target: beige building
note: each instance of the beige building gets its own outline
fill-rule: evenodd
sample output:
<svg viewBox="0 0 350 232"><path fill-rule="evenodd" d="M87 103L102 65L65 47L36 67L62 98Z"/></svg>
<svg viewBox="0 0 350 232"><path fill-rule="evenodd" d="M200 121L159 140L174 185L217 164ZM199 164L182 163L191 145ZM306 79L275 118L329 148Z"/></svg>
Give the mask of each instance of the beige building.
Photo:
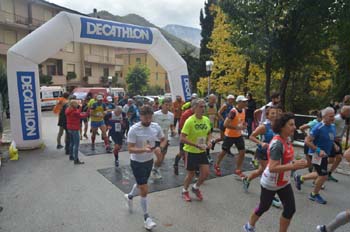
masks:
<svg viewBox="0 0 350 232"><path fill-rule="evenodd" d="M134 67L136 65L144 65L148 67L150 71L149 84L150 86L154 86L158 85L163 89L165 93L170 91L169 83L168 80L167 73L164 69L147 51L138 49L128 49L120 48L116 50L116 57L123 60L124 65L118 75L120 82L125 83L125 79L128 73L130 68Z"/></svg>
<svg viewBox="0 0 350 232"><path fill-rule="evenodd" d="M143 50L115 48L106 46L86 44L71 42L64 47L56 54L54 54L48 59L39 65L39 74L52 76L53 85L72 86L108 86L107 79L108 76L118 76L118 80L117 84L122 87L126 87L125 78L130 67L140 64L146 65L150 70L150 75L149 84L152 86L158 85L166 92L170 91L169 85L166 72L150 54ZM0 0L0 62L6 65L6 55L9 48L28 34L53 17L61 11L65 11L80 14L82 13L41 0ZM72 72L77 77L67 81L67 75L71 76Z"/></svg>
<svg viewBox="0 0 350 232"><path fill-rule="evenodd" d="M56 54L54 54L48 59L39 65L39 72L44 75L52 76L53 85L76 86L107 86L106 79L100 77L114 76L116 71L120 71L123 64L122 60L115 57L114 48L105 46L82 44L74 42L68 44ZM61 11L66 11L81 14L81 13L41 0L0 0L0 62L6 64L6 55L9 48L25 36L53 17ZM67 81L66 77L70 72L75 74L76 78Z"/></svg>

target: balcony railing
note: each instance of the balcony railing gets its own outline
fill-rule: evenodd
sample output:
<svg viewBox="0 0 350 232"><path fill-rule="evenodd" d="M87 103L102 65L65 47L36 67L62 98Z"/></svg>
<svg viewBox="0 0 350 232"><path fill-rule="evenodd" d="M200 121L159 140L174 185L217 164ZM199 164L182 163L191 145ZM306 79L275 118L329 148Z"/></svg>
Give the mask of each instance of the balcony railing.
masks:
<svg viewBox="0 0 350 232"><path fill-rule="evenodd" d="M30 19L27 17L26 17L12 13L1 10L0 11L0 22L2 22L8 24L17 24L29 26L30 25L36 27L38 27L47 21L36 19L37 18L32 18L30 23Z"/></svg>

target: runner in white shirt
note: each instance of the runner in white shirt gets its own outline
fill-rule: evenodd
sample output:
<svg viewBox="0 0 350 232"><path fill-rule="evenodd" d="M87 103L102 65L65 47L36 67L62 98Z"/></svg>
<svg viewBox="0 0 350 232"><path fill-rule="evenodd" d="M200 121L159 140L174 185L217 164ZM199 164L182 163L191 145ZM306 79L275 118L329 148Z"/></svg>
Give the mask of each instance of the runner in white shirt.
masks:
<svg viewBox="0 0 350 232"><path fill-rule="evenodd" d="M148 105L145 105L140 108L140 122L135 123L130 129L127 140L128 144L128 150L130 154L130 165L136 181L130 193L125 195L128 205L130 214L132 212L133 202L133 198L137 193L138 188L140 192L141 207L144 215L144 227L148 230L150 230L156 226L156 223L149 217L147 199L148 189L148 185L147 183L152 170L154 150L156 149L155 145L157 141L160 141L160 149L165 148L166 141L163 133L159 125L152 122L153 111L152 107Z"/></svg>
<svg viewBox="0 0 350 232"><path fill-rule="evenodd" d="M162 177L159 170L162 163L167 152L168 145L169 145L168 139L169 127L171 130L172 137L175 133L175 128L173 124L174 122L174 117L173 113L169 111L169 110L171 106L172 102L170 98L165 98L162 103L161 108L161 110L156 111L153 116L153 121L158 124L161 128L165 137L166 141L166 146L162 149L155 149L155 153L157 157L156 161L154 162L154 166L151 174L153 179L161 179ZM158 147L160 142L156 142L156 147Z"/></svg>
<svg viewBox="0 0 350 232"><path fill-rule="evenodd" d="M274 106L278 106L280 103L280 94L277 92L275 92L271 94L271 102L254 111L254 119L257 125L259 125L263 124L266 120L266 109L269 107Z"/></svg>

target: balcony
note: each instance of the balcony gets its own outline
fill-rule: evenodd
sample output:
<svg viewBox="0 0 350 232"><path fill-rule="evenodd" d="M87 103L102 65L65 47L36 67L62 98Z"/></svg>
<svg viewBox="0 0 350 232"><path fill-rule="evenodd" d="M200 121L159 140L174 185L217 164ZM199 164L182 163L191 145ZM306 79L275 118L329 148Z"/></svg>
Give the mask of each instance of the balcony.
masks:
<svg viewBox="0 0 350 232"><path fill-rule="evenodd" d="M29 18L27 17L25 17L11 13L1 10L0 11L0 23L8 25L15 26L23 28L26 28L29 22Z"/></svg>
<svg viewBox="0 0 350 232"><path fill-rule="evenodd" d="M123 64L123 60L118 58L105 56L91 55L85 55L84 60L85 62L101 64L111 65L115 65L122 66Z"/></svg>

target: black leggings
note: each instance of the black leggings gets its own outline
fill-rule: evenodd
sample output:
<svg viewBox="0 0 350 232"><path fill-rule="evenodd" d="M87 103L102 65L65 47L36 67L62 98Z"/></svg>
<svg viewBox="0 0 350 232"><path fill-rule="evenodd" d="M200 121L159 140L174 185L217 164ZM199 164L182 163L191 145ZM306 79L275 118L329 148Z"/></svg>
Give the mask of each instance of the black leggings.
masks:
<svg viewBox="0 0 350 232"><path fill-rule="evenodd" d="M288 185L281 189L274 191L269 190L261 186L261 189L260 202L258 206L255 210L255 214L259 217L269 209L271 205L275 195L277 193L283 205L283 211L282 216L287 219L291 219L296 211L295 206L295 201L293 192L292 188L290 184L288 184Z"/></svg>

